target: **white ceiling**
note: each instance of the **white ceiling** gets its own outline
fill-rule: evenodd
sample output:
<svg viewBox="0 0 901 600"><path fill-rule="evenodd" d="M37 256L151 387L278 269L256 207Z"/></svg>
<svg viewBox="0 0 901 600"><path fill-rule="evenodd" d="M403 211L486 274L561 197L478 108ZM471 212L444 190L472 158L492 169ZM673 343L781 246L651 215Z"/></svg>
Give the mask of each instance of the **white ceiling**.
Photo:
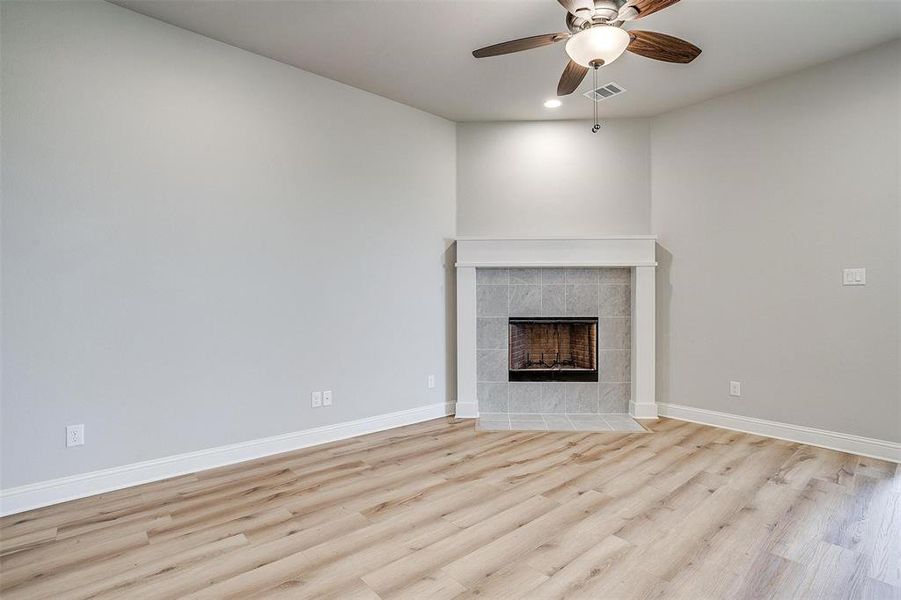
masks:
<svg viewBox="0 0 901 600"><path fill-rule="evenodd" d="M500 57L477 60L471 56L472 49L510 39L564 30L564 10L553 0L347 0L343 1L201 0L113 0L118 4L172 24L456 121L528 120L590 118L593 104L580 93L590 87L590 78L556 110L544 109L542 103L555 95L557 81L567 60L561 44ZM599 84L614 81L626 88L627 93L599 104L602 117L650 116L883 43L901 35L901 0L685 0L669 8L631 24L627 28L657 31L683 38L702 48L703 54L690 65L661 63L628 53L599 72Z"/></svg>

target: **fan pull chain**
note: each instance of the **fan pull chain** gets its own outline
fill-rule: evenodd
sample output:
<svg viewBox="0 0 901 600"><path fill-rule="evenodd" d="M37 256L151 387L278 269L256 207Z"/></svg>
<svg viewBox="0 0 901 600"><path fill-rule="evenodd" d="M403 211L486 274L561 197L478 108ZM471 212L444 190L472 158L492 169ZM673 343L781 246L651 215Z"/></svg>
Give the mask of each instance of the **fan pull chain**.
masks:
<svg viewBox="0 0 901 600"><path fill-rule="evenodd" d="M593 98L594 106L594 124L591 131L596 134L600 130L600 125L598 121L598 103L596 98ZM598 66L593 66L593 88L595 95L597 88L597 76Z"/></svg>

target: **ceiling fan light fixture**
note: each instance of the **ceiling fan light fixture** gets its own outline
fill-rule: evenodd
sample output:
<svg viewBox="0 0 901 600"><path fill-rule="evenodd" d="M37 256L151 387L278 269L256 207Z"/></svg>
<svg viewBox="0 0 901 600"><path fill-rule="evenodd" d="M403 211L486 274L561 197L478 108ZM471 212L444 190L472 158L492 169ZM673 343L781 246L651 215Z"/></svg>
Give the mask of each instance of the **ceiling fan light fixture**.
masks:
<svg viewBox="0 0 901 600"><path fill-rule="evenodd" d="M565 49L570 58L578 64L584 67L591 67L595 64L608 65L618 58L625 50L631 40L629 34L619 27L607 25L597 25L573 35L567 42Z"/></svg>
<svg viewBox="0 0 901 600"><path fill-rule="evenodd" d="M544 107L547 108L556 108L560 107L562 104L561 100L556 99L550 99L544 102Z"/></svg>

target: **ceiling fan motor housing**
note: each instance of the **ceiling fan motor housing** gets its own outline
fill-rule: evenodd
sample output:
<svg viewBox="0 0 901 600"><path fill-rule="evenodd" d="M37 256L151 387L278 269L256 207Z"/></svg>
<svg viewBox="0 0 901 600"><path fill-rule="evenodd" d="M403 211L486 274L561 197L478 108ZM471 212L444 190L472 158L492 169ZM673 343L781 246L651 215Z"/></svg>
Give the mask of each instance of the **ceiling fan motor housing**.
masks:
<svg viewBox="0 0 901 600"><path fill-rule="evenodd" d="M592 11L584 10L579 10L577 16L571 13L567 13L566 18L566 23L567 27L571 33L576 33L593 25L602 24L612 24L618 20L620 7L625 4L626 0L594 0L594 7Z"/></svg>
<svg viewBox="0 0 901 600"><path fill-rule="evenodd" d="M620 3L616 2L613 0L594 0L594 12L593 16L595 20L599 19L605 22L615 20L619 11Z"/></svg>

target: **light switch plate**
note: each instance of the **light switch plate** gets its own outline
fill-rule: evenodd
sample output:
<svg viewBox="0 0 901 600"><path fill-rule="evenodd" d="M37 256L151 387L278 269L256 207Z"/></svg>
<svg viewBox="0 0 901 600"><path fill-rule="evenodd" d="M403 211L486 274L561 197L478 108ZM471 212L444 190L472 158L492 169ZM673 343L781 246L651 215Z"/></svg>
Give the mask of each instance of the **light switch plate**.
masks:
<svg viewBox="0 0 901 600"><path fill-rule="evenodd" d="M433 375L428 375L427 381L427 385L428 389L434 389L435 387L435 376Z"/></svg>
<svg viewBox="0 0 901 600"><path fill-rule="evenodd" d="M322 392L312 392L311 399L311 406L315 408L316 407L321 407L323 401L322 396Z"/></svg>
<svg viewBox="0 0 901 600"><path fill-rule="evenodd" d="M843 275L842 282L844 286L861 286L866 285L866 268L849 268L843 270Z"/></svg>

